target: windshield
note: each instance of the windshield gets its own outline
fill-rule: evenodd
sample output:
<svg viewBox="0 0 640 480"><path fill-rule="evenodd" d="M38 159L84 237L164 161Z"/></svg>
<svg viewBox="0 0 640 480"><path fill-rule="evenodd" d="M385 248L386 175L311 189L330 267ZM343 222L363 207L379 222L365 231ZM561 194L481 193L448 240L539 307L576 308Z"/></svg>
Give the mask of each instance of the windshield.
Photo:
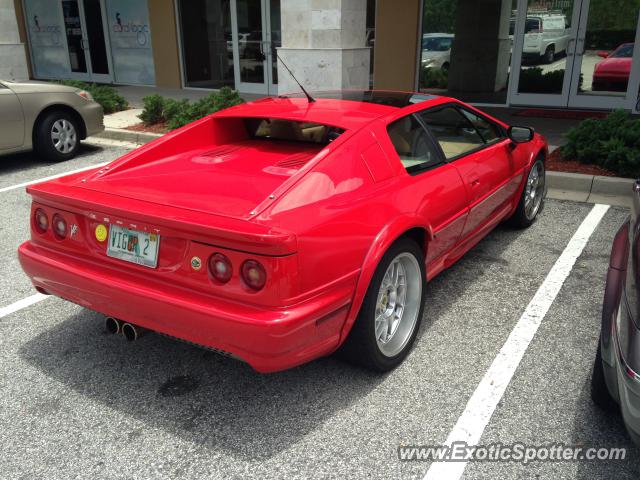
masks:
<svg viewBox="0 0 640 480"><path fill-rule="evenodd" d="M423 38L422 43L422 49L429 51L446 51L450 49L453 39L448 37L429 37L427 38Z"/></svg>
<svg viewBox="0 0 640 480"><path fill-rule="evenodd" d="M626 44L621 46L613 52L610 56L610 58L631 58L633 55L634 44Z"/></svg>

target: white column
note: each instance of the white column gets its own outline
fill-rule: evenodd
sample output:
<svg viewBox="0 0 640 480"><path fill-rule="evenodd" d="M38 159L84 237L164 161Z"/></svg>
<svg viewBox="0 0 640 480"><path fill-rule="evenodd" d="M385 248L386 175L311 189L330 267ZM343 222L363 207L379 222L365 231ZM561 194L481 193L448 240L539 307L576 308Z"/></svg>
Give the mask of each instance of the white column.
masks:
<svg viewBox="0 0 640 480"><path fill-rule="evenodd" d="M24 45L20 41L17 20L13 0L0 0L0 79L11 80L24 80L28 79L28 72Z"/></svg>
<svg viewBox="0 0 640 480"><path fill-rule="evenodd" d="M366 36L366 0L281 0L281 13L282 47L278 49L278 54L307 90L340 89L368 89L370 55L369 48L365 46ZM298 86L278 61L278 89L280 94L299 91Z"/></svg>

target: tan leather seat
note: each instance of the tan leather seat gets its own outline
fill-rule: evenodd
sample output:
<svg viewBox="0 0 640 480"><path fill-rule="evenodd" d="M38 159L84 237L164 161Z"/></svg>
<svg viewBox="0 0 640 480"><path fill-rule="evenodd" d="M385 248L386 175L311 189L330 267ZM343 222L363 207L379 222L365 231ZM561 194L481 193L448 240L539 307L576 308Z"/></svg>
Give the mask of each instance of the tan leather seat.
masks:
<svg viewBox="0 0 640 480"><path fill-rule="evenodd" d="M303 135L302 130L298 122L283 120L271 120L270 135L271 137L284 140L303 141L305 140L305 136Z"/></svg>

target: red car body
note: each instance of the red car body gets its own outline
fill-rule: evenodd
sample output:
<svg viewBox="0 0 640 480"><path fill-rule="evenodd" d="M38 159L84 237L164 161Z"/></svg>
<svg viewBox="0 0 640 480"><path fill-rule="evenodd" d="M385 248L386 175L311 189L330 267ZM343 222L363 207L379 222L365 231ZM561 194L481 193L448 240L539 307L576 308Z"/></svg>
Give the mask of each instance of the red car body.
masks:
<svg viewBox="0 0 640 480"><path fill-rule="evenodd" d="M30 240L19 246L19 257L23 268L39 291L67 299L84 307L242 359L261 372L283 370L331 353L343 343L355 321L374 270L388 247L402 235L410 235L423 245L428 280L452 264L500 222L512 215L522 194L526 175L536 156L546 154L546 141L537 133L531 142L516 144L506 137L466 156L417 175L407 174L386 131L388 124L411 113L444 105L463 105L452 98L393 93L423 100L403 107L342 99L269 98L230 108L193 123L129 153L101 169L79 173L27 187L33 199ZM242 118L268 118L328 124L345 130L337 139L323 147L246 139ZM161 235L157 268L150 268L107 256L105 244L95 236L97 225L117 225ZM230 280L222 285L216 281L202 264L216 252L227 256L234 269ZM264 266L267 284L258 292L248 287L239 270L246 260L256 260ZM71 234L60 240L51 228L43 232L33 216L39 208L51 219L57 213L71 226ZM506 132L507 125L465 105L468 110L479 114Z"/></svg>
<svg viewBox="0 0 640 480"><path fill-rule="evenodd" d="M621 45L611 53L603 52L597 54L605 59L595 65L594 70L592 88L593 91L626 91L628 85L631 68L634 43L627 43Z"/></svg>

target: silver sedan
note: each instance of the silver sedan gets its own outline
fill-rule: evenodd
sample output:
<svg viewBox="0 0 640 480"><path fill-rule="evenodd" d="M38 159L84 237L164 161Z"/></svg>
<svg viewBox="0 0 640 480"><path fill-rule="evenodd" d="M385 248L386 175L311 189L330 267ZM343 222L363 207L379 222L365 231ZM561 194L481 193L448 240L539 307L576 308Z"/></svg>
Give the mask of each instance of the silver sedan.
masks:
<svg viewBox="0 0 640 480"><path fill-rule="evenodd" d="M41 156L51 161L62 161L72 158L78 152L81 140L104 129L102 107L96 103L87 91L54 83L41 83L33 82L19 83L0 80L0 155L33 149Z"/></svg>

